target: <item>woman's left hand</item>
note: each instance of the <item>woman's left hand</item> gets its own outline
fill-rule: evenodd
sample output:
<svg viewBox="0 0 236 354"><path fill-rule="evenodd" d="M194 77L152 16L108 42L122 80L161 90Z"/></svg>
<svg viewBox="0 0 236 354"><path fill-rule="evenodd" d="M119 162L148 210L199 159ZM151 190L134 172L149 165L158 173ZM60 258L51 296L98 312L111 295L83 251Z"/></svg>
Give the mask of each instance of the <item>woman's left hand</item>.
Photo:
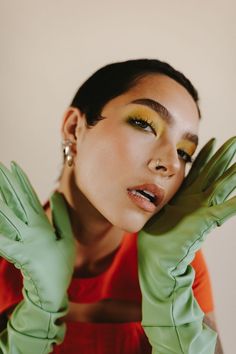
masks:
<svg viewBox="0 0 236 354"><path fill-rule="evenodd" d="M219 226L236 213L236 197L227 198L236 187L236 163L228 168L236 152L236 137L230 139L210 158L214 141L210 141L202 150L198 156L189 174L180 190L170 203L166 206L146 224L144 228L139 234L138 242L139 264L139 276L143 299L143 327L150 332L159 326L158 333L155 332L154 340L166 341L167 345L165 352L172 352L169 348L184 348L184 352L190 353L190 344L197 349L192 353L200 353L205 344L201 340L205 337L210 340L209 332L201 333L203 315L192 294L192 284L194 277L194 272L189 265L194 257L195 253L201 246L206 236L214 227ZM212 353L208 348L204 353ZM176 350L175 353L183 352ZM199 325L195 324L200 320Z"/></svg>

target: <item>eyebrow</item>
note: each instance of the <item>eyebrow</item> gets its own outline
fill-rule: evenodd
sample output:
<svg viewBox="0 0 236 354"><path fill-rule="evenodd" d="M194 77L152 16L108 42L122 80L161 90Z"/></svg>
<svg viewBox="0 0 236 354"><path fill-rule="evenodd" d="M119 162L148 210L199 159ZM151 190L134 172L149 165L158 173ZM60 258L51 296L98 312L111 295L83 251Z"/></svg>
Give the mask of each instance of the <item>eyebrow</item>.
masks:
<svg viewBox="0 0 236 354"><path fill-rule="evenodd" d="M170 125L174 123L174 118L168 110L168 109L158 102L152 99L146 98L139 98L141 99L137 99L130 102L136 104L144 105L150 108L160 115L164 121L165 120ZM195 144L198 145L198 136L189 132L186 132L183 137L188 140L189 140Z"/></svg>

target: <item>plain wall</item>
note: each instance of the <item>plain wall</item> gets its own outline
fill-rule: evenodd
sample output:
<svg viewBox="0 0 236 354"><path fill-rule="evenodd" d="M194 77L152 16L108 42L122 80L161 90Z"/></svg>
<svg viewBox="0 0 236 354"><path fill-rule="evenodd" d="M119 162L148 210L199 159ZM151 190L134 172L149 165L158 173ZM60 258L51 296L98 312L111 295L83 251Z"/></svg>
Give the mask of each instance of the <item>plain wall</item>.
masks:
<svg viewBox="0 0 236 354"><path fill-rule="evenodd" d="M188 75L200 92L202 116L200 146L212 136L218 137L218 146L231 136L236 134L236 118L235 114L236 92L235 88L236 84L235 65L236 61L236 4L234 0L210 0L206 1L180 0L111 1L106 0L94 1L66 0L0 0L0 91L1 95L0 114L0 160L8 166L11 160L16 160L27 172L42 201L46 200L49 194L53 189L62 164L61 157L60 133L61 117L79 85L98 68L110 62L142 57L157 58L167 61ZM236 308L235 304L236 292L235 279L236 217L221 228L211 233L206 242L204 250L212 279L218 324L226 354L236 353L234 347Z"/></svg>

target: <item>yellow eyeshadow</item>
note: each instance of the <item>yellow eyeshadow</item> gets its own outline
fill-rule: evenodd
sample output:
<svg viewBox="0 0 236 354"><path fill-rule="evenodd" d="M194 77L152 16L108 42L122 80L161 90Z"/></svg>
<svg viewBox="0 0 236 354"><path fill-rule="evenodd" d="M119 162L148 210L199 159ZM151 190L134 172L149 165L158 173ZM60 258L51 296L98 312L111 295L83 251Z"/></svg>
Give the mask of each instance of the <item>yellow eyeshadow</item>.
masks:
<svg viewBox="0 0 236 354"><path fill-rule="evenodd" d="M123 112L124 115L129 118L131 117L133 118L142 119L146 121L151 122L159 136L164 131L166 124L160 116L151 109L150 108L138 105L135 105L135 108L131 109L129 108L131 107L126 107L126 108ZM191 141L186 139L182 139L177 145L177 149L179 149L183 150L188 154L191 156L193 155L197 147L195 143Z"/></svg>
<svg viewBox="0 0 236 354"><path fill-rule="evenodd" d="M138 117L139 118L158 120L158 116L157 113L153 112L153 110L152 110L147 107L143 107L139 105L136 105L136 108L130 109L131 108L124 110L124 114L127 115L132 116L134 115Z"/></svg>
<svg viewBox="0 0 236 354"><path fill-rule="evenodd" d="M188 140L184 140L186 139L182 140L177 144L177 149L181 149L183 150L191 156L193 155L196 149L196 144Z"/></svg>
<svg viewBox="0 0 236 354"><path fill-rule="evenodd" d="M144 107L143 107L140 106L133 109L127 109L124 111L124 115L129 118L131 117L133 118L142 119L152 123L154 125L155 129L159 131L160 133L160 129L162 132L164 125L164 123L157 113L153 112L151 109Z"/></svg>

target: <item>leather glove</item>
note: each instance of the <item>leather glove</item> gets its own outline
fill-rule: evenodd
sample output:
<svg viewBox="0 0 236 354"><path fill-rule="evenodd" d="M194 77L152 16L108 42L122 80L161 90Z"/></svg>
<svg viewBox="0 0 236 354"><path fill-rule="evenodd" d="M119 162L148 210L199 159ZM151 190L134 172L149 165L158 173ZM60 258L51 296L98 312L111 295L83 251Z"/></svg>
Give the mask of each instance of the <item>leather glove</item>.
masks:
<svg viewBox="0 0 236 354"><path fill-rule="evenodd" d="M23 291L24 299L15 309L8 323L8 327L1 335L0 347L3 353L26 354L49 353L52 349L52 344L60 342L63 338L65 329L64 325L59 323L59 319L65 315L68 306L67 289L70 283L74 267L75 251L74 240L66 204L62 195L56 192L52 196L50 200L53 218L53 225L51 225L26 175L16 163L12 162L10 171L0 163L0 191L1 195L0 206L0 255L20 269L23 276Z"/></svg>
<svg viewBox="0 0 236 354"><path fill-rule="evenodd" d="M198 156L181 188L174 198L157 214L152 217L138 236L139 272L139 277L142 294L142 324L152 346L155 354L185 353L196 354L209 354L214 353L216 338L216 334L209 328L203 324L203 314L193 295L192 286L194 279L194 271L190 265L196 251L200 249L207 234L214 228L222 224L236 213L236 197L226 199L236 187L236 163L228 168L236 151L236 137L228 140L211 158L214 141L212 140L204 147Z"/></svg>

